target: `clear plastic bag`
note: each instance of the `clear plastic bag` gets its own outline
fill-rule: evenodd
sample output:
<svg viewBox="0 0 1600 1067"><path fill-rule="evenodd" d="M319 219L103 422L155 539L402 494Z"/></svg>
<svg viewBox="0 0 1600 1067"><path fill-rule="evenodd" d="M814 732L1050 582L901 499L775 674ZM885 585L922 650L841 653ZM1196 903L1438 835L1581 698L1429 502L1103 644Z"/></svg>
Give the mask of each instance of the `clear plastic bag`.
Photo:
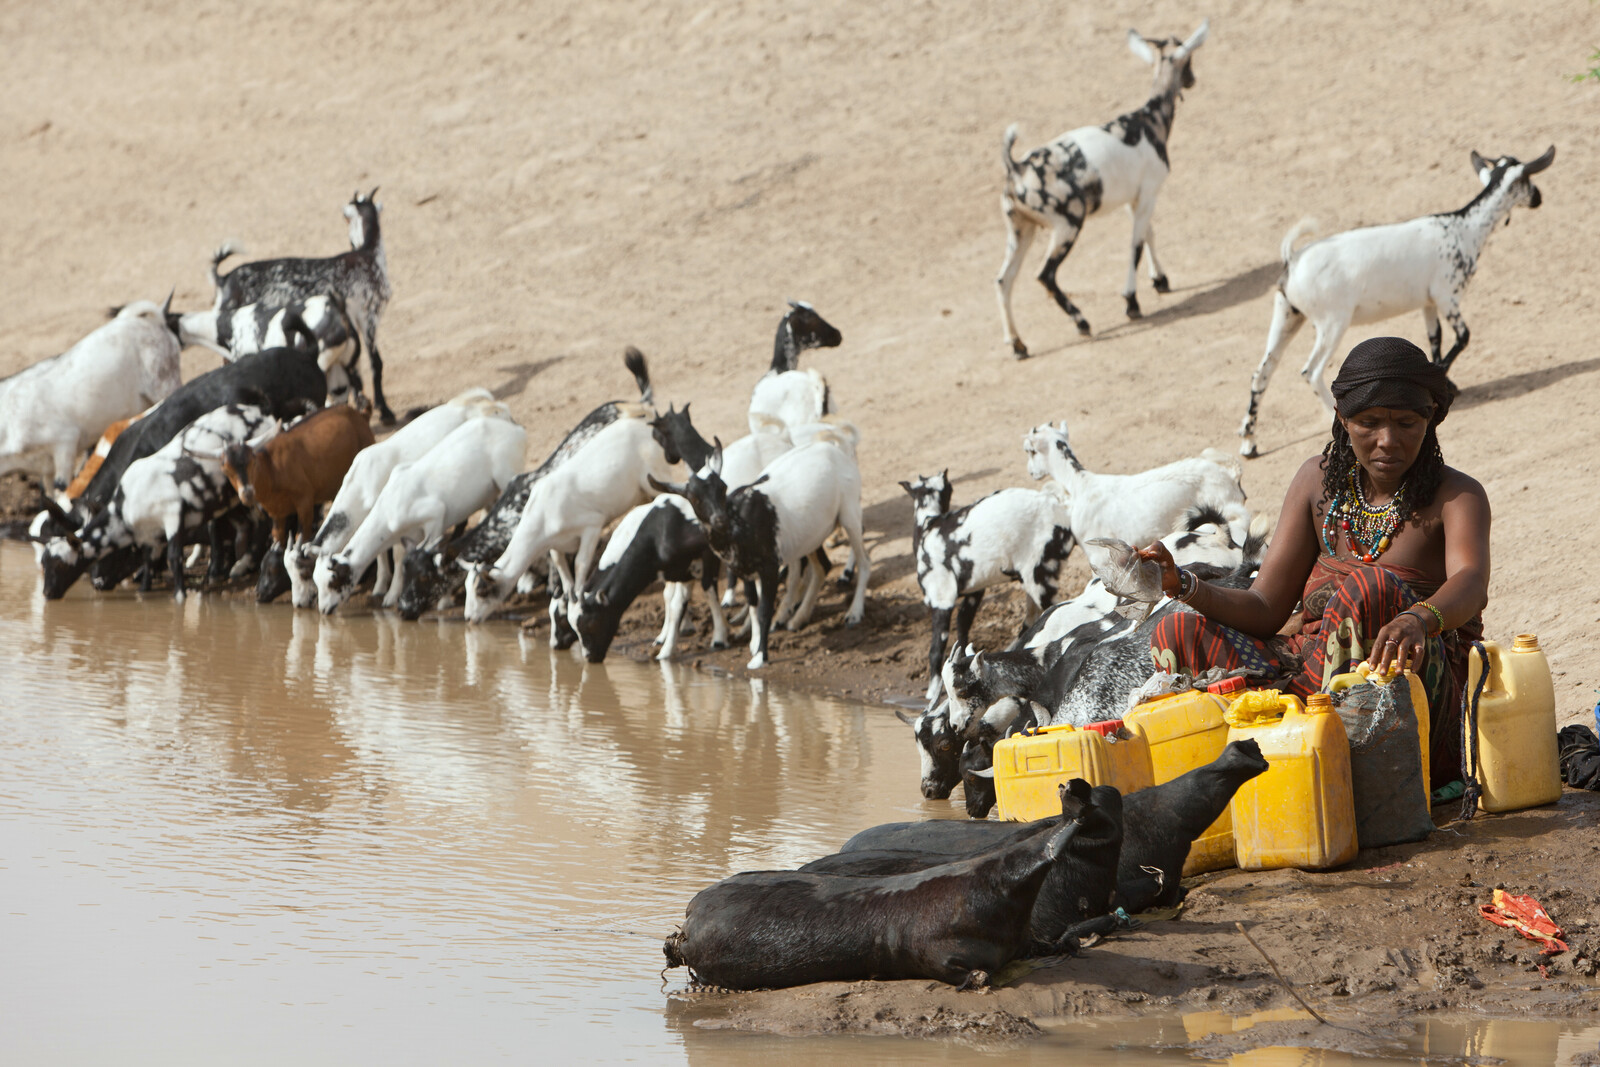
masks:
<svg viewBox="0 0 1600 1067"><path fill-rule="evenodd" d="M1087 547L1101 550L1087 553L1093 571L1104 583L1107 589L1117 596L1145 603L1155 603L1163 598L1161 564L1140 557L1136 548L1118 539L1097 538L1084 542Z"/></svg>

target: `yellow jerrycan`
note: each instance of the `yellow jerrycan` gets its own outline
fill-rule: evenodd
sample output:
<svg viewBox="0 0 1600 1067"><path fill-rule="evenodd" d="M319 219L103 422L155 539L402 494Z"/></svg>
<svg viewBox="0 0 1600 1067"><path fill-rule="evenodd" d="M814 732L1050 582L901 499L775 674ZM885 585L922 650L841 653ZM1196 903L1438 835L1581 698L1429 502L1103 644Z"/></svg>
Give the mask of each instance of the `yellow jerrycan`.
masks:
<svg viewBox="0 0 1600 1067"><path fill-rule="evenodd" d="M1144 739L1148 747L1153 785L1161 785L1219 758L1228 741L1228 726L1224 718L1228 701L1212 692L1192 690L1141 703L1123 717L1127 733ZM1191 846L1182 873L1184 877L1234 866L1234 846L1230 806ZM1229 693L1244 686L1243 679L1230 679L1238 685L1228 687Z"/></svg>
<svg viewBox="0 0 1600 1067"><path fill-rule="evenodd" d="M1472 731L1470 702L1463 716L1463 742L1469 767L1475 764L1482 791L1478 807L1487 813L1512 811L1556 802L1562 791L1557 747L1554 691L1548 663L1534 634L1517 635L1509 652L1491 640L1482 642L1488 661L1488 676L1478 702L1476 732ZM1467 690L1469 701L1483 672L1482 656L1476 648L1470 651Z"/></svg>
<svg viewBox="0 0 1600 1067"><path fill-rule="evenodd" d="M1254 738L1270 769L1241 786L1231 803L1237 866L1254 870L1291 867L1310 869L1330 868L1348 862L1358 851L1348 738L1327 694L1313 694L1302 711L1298 699L1268 691L1254 691L1235 700L1228 709L1229 742Z"/></svg>
<svg viewBox="0 0 1600 1067"><path fill-rule="evenodd" d="M1417 720L1420 746L1422 779L1425 788L1431 790L1431 769L1430 746L1431 718L1426 689L1419 676L1407 669L1403 673L1409 684L1412 706ZM1362 682L1386 685L1394 680L1395 674L1380 675L1363 662L1352 672L1336 676L1326 686L1327 691L1332 694Z"/></svg>
<svg viewBox="0 0 1600 1067"><path fill-rule="evenodd" d="M1072 778L1083 778L1092 785L1111 785L1125 795L1152 785L1148 745L1142 737L1132 736L1118 719L1080 729L1068 724L1054 725L1002 739L994 745L993 759L997 814L1001 820L1033 820L1059 814L1062 806L1056 787Z"/></svg>

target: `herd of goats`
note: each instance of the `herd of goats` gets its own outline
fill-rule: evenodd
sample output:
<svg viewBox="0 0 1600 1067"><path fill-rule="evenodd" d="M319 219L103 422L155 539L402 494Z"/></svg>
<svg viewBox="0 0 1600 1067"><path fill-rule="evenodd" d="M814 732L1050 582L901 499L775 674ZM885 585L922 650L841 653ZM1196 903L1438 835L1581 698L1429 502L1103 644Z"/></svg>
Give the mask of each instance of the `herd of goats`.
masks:
<svg viewBox="0 0 1600 1067"><path fill-rule="evenodd" d="M59 598L87 571L97 590L135 579L145 591L163 570L180 599L205 541L210 582L259 573L256 596L332 613L370 578L372 595L407 619L460 605L473 624L546 582L553 644L603 660L628 606L659 580L665 584L660 658L673 656L694 583L707 595L715 647L725 646L740 591L753 671L766 665L773 622L798 630L812 615L830 564L823 545L839 530L848 542L849 626L862 622L871 564L863 542L858 427L839 415L823 375L798 365L802 351L840 345L842 335L810 305L794 301L778 325L771 363L751 394L747 434L725 446L705 440L684 408L655 411L645 358L630 347L623 360L641 395L595 407L536 469L523 471L526 436L507 407L481 388L416 413L380 442L370 421L398 422L384 399L376 327L391 293L375 191L347 204L351 251L328 258L249 261L222 275L231 244L212 257L213 308L184 314L147 300L129 304L69 350L0 381L0 471L29 470L56 491L17 535L33 541L46 598ZM1113 719L1152 673L1147 635L1173 602L1137 614L1095 578L1077 597L1059 598L1062 566L1075 546L1106 537L1137 545L1163 539L1177 561L1216 581L1248 585L1263 554L1266 530L1250 519L1236 463L1213 451L1130 476L1092 473L1073 454L1065 423L1038 425L1023 438L1029 473L1043 488L1008 488L954 510L945 474L900 483L912 498L916 573L932 618L926 711L913 718L924 796L943 799L963 782L969 814L981 818L993 807L992 745L1023 726ZM1111 789L1063 786L1063 818L1029 826L931 823L868 830L804 876L739 875L700 894L666 955L719 986L783 985L825 977L914 975L977 983L1029 945L1055 950L1109 913L1173 900L1187 847L1263 762L1244 742L1210 766L1124 800ZM1489 235L1517 205L1540 205L1532 178L1553 161L1554 147L1533 162L1471 156L1484 189L1461 210L1335 235L1297 249L1304 223L1285 237L1271 329L1240 434L1250 457L1259 398L1284 347L1308 318L1318 337L1303 374L1332 410L1323 372L1347 327L1421 309L1435 360L1448 368L1469 340L1458 301ZM1007 340L1019 359L1028 354L1010 319L1011 284L1037 230L1051 234L1040 282L1085 335L1090 325L1054 279L1087 216L1126 204L1134 217L1125 312L1137 319L1136 266L1146 252L1154 288L1167 292L1149 221L1168 168L1166 145L1180 92L1194 84L1192 58L1208 27L1183 40L1128 36L1130 49L1156 69L1149 102L1104 126L1074 130L1017 162L1006 132L1003 206L1011 237L997 287ZM980 653L966 642L985 590L1019 580L1033 616L1007 649ZM816 920L820 910L865 888L870 875L899 903L860 925ZM189 344L215 349L224 364L182 383L178 357ZM742 916L754 912L786 927L754 945ZM895 878L935 865L959 877L904 885ZM363 350L372 373L372 403L357 369ZM907 923L922 931L913 945L898 944ZM1442 352L1441 315L1456 337Z"/></svg>

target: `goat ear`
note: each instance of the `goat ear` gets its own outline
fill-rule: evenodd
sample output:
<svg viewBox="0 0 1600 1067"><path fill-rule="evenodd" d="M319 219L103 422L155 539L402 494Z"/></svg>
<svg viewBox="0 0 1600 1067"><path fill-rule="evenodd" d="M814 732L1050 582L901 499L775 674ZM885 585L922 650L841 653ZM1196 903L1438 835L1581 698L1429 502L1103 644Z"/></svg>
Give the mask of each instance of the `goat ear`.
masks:
<svg viewBox="0 0 1600 1067"><path fill-rule="evenodd" d="M1128 46L1133 54L1145 63L1154 65L1158 59L1143 37L1134 29L1129 29L1127 36Z"/></svg>
<svg viewBox="0 0 1600 1067"><path fill-rule="evenodd" d="M1490 161L1486 160L1474 149L1470 154L1470 162L1475 174L1479 176L1482 181L1487 182L1487 172L1492 169L1492 165Z"/></svg>
<svg viewBox="0 0 1600 1067"><path fill-rule="evenodd" d="M1209 27L1209 20L1207 17L1196 30L1177 50L1177 55L1181 57L1189 55L1192 51L1200 46L1207 38Z"/></svg>
<svg viewBox="0 0 1600 1067"><path fill-rule="evenodd" d="M912 485L908 481L902 480L897 483L909 494L916 495Z"/></svg>
<svg viewBox="0 0 1600 1067"><path fill-rule="evenodd" d="M712 472L720 475L723 468L723 447L719 437L714 437L714 451L708 462L708 464Z"/></svg>
<svg viewBox="0 0 1600 1067"><path fill-rule="evenodd" d="M647 475L647 480L652 489L660 493L679 495L686 495L686 486L678 484L663 482L651 475Z"/></svg>
<svg viewBox="0 0 1600 1067"><path fill-rule="evenodd" d="M976 777L988 779L993 779L995 776L995 767L991 767L981 770L975 770L967 772Z"/></svg>
<svg viewBox="0 0 1600 1067"><path fill-rule="evenodd" d="M1553 143L1541 156L1525 165L1524 170L1524 176L1531 176L1544 170L1554 161L1556 149Z"/></svg>
<svg viewBox="0 0 1600 1067"><path fill-rule="evenodd" d="M602 607L609 606L609 597L607 593L602 590L591 595L595 603Z"/></svg>
<svg viewBox="0 0 1600 1067"><path fill-rule="evenodd" d="M169 294L161 306L161 312L164 319L170 313L171 305L175 292L175 285L169 292Z"/></svg>

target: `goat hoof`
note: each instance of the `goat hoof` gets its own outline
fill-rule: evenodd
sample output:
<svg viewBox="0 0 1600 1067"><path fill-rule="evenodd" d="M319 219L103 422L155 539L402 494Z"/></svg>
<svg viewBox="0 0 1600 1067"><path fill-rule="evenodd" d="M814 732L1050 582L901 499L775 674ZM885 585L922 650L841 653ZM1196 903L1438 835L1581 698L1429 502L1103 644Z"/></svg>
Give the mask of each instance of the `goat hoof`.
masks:
<svg viewBox="0 0 1600 1067"><path fill-rule="evenodd" d="M729 641L713 641L711 648L714 650L724 650L730 647Z"/></svg>
<svg viewBox="0 0 1600 1067"><path fill-rule="evenodd" d="M1129 320L1138 320L1142 318L1142 313L1136 295L1128 295L1126 298L1126 315Z"/></svg>
<svg viewBox="0 0 1600 1067"><path fill-rule="evenodd" d="M383 426L392 426L396 424L397 419L394 413L385 406L380 412L380 421Z"/></svg>
<svg viewBox="0 0 1600 1067"><path fill-rule="evenodd" d="M1085 321L1077 323L1077 329L1080 336L1086 338L1092 336L1091 326Z"/></svg>
<svg viewBox="0 0 1600 1067"><path fill-rule="evenodd" d="M1020 360L1029 358L1030 353L1023 342L1019 339L1014 339L1011 343L1014 355L1016 359Z"/></svg>
<svg viewBox="0 0 1600 1067"><path fill-rule="evenodd" d="M1169 281L1165 275L1161 275L1152 280L1152 284L1155 291L1164 294L1171 292Z"/></svg>
<svg viewBox="0 0 1600 1067"><path fill-rule="evenodd" d="M1240 455L1245 458L1257 458L1259 454L1257 447L1253 441L1246 441L1241 444L1240 449Z"/></svg>

